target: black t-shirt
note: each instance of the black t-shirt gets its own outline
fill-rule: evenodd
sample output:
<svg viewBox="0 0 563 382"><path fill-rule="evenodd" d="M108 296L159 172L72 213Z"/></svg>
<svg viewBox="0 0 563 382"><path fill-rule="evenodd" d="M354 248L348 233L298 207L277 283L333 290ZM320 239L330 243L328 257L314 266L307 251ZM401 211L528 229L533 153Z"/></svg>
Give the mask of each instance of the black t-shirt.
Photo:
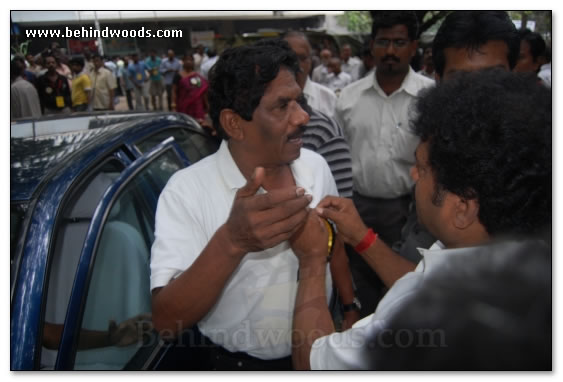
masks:
<svg viewBox="0 0 563 382"><path fill-rule="evenodd" d="M62 110L66 107L71 107L72 105L70 87L67 78L57 73L57 77L54 83L49 80L47 72L45 74L39 77L36 83L42 109L46 108L58 110Z"/></svg>

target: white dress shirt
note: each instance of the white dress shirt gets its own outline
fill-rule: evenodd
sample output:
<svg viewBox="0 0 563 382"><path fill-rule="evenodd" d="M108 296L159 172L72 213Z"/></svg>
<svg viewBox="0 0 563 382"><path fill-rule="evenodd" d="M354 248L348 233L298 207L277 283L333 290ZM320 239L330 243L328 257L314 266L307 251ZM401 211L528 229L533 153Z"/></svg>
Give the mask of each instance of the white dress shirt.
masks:
<svg viewBox="0 0 563 382"><path fill-rule="evenodd" d="M199 330L215 343L233 352L241 351L262 359L277 359L291 354L291 331L297 286L298 261L287 241L273 248L260 252L246 254L228 281L214 306L198 323ZM223 141L218 152L174 174L168 182L159 199L156 216L155 240L152 248L151 267L151 290L164 286L191 266L220 226L226 222L237 190L246 184L246 180L239 170L230 153L227 142ZM302 148L301 156L290 165L296 184L313 196L311 207L316 206L325 195L339 195L327 162L320 155ZM330 300L332 282L327 264L327 296Z"/></svg>
<svg viewBox="0 0 563 382"><path fill-rule="evenodd" d="M327 82L329 83L326 85L338 95L342 89L348 85L353 82L351 76L347 73L342 71L337 75L330 73L327 78Z"/></svg>
<svg viewBox="0 0 563 382"><path fill-rule="evenodd" d="M326 86L327 84L327 78L329 74L327 67L325 65L321 64L314 68L312 74L312 80L317 83L319 83Z"/></svg>
<svg viewBox="0 0 563 382"><path fill-rule="evenodd" d="M317 83L307 78L303 91L309 105L313 108L331 117L335 116L334 115L335 107L337 99L336 95L332 90L327 87Z"/></svg>
<svg viewBox="0 0 563 382"><path fill-rule="evenodd" d="M348 62L341 61L341 69L342 71L347 73L352 77L352 81L356 81L359 77L359 69L362 64L362 61L357 57L349 57Z"/></svg>
<svg viewBox="0 0 563 382"><path fill-rule="evenodd" d="M397 198L410 192L413 182L410 176L410 169L414 162L414 152L420 140L411 130L409 124L409 108L421 89L433 85L434 81L416 73L411 67L400 88L388 96L380 87L374 75L362 78L343 89L337 101L335 117L343 129L351 150L353 167L354 189L364 196L376 198Z"/></svg>

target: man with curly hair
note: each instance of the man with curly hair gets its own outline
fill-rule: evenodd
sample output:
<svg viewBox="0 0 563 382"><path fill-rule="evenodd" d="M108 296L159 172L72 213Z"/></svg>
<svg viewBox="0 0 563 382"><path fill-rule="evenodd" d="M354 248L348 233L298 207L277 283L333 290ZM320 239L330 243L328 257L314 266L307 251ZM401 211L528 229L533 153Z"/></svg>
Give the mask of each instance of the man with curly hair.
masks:
<svg viewBox="0 0 563 382"><path fill-rule="evenodd" d="M294 318L294 331L302 335L294 337L294 363L297 368L334 369L371 369L379 367L370 353L385 345L372 340L385 330L386 323L418 289L426 276L436 272L447 272L448 257L464 258L470 263L477 248L489 245L497 240L510 241L530 239L549 231L551 220L551 111L551 93L537 82L535 76L518 75L496 68L481 71L456 73L436 87L425 92L417 103L417 116L413 122L414 132L422 139L415 152L416 162L410 173L416 183L415 190L416 207L419 219L438 240L429 250L421 250L423 259L414 270L409 262L394 252L364 224L352 202L347 199L327 197L316 207L319 215L334 221L342 238L354 247L390 288L373 314L356 323L352 329L337 334L326 319L328 312L323 300L324 292L320 287L324 280L319 253L298 251L300 268L308 270L308 277L300 279Z"/></svg>
<svg viewBox="0 0 563 382"><path fill-rule="evenodd" d="M353 302L354 292L342 242L331 240L336 249L329 265L328 238L323 226L304 226L310 213L306 206L314 206L326 195L339 195L327 162L318 154L302 148L303 128L310 119L302 107L304 100L303 91L296 81L299 65L296 55L285 41L269 43L264 42L226 50L211 70L209 94L210 116L216 129L223 140L218 152L174 174L159 197L151 262L151 288L153 295L153 320L155 328L166 338L175 337L197 324L203 346L200 350L201 369L228 370L291 370L291 325L298 278L303 276L294 253L298 249L317 246L325 251L326 293L328 304L332 290L332 277L344 304ZM325 233L321 242L307 240L311 230L320 229ZM350 327L357 319L357 312L351 312L344 318L343 327Z"/></svg>

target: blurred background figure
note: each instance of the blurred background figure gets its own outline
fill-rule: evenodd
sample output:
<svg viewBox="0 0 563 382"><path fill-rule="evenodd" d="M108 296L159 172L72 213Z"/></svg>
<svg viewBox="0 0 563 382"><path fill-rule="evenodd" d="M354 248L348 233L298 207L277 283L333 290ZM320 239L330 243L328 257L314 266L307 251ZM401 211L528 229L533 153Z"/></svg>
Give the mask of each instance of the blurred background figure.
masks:
<svg viewBox="0 0 563 382"><path fill-rule="evenodd" d="M352 81L358 80L358 74L359 66L363 63L360 59L352 54L352 47L348 44L344 44L342 47L340 56L341 62L341 70L349 75L352 79Z"/></svg>
<svg viewBox="0 0 563 382"><path fill-rule="evenodd" d="M209 109L207 99L208 81L196 72L194 66L194 59L190 54L183 57L183 68L175 76L172 91L172 105L176 111L189 115L202 124Z"/></svg>
<svg viewBox="0 0 563 382"><path fill-rule="evenodd" d="M11 80L10 93L10 109L11 113L10 118L12 120L19 118L28 117L39 118L41 115L41 108L38 94L34 86L30 82L25 80L23 76L25 66L18 61L13 59L10 66L10 76Z"/></svg>
<svg viewBox="0 0 563 382"><path fill-rule="evenodd" d="M146 69L149 73L149 92L151 99L153 110L162 110L162 96L164 89L162 77L160 72L161 62L162 64L161 58L156 55L156 51L154 49L150 51L150 55L145 61L145 65Z"/></svg>
<svg viewBox="0 0 563 382"><path fill-rule="evenodd" d="M418 73L424 76L434 80L435 78L435 72L432 54L432 47L433 46L429 45L423 48L423 67Z"/></svg>
<svg viewBox="0 0 563 382"><path fill-rule="evenodd" d="M352 78L348 73L341 71L341 61L338 57L334 57L330 59L328 66L328 70L329 74L327 78L327 87L332 90L338 96L341 90L348 85L353 82Z"/></svg>
<svg viewBox="0 0 563 382"><path fill-rule="evenodd" d="M164 82L167 98L168 110L172 111L172 91L173 81L175 76L179 71L182 67L182 62L176 58L174 50L170 49L167 52L167 57L163 59L160 68L160 72L164 78Z"/></svg>
<svg viewBox="0 0 563 382"><path fill-rule="evenodd" d="M312 76L312 80L323 85L327 86L327 78L329 74L328 69L328 64L332 56L332 52L328 49L322 49L320 53L320 63L313 71Z"/></svg>

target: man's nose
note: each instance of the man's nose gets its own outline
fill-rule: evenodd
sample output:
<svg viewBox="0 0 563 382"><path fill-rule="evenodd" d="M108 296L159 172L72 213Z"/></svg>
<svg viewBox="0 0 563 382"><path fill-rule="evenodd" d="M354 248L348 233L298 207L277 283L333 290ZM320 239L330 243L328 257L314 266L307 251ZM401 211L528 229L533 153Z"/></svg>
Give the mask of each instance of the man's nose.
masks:
<svg viewBox="0 0 563 382"><path fill-rule="evenodd" d="M295 105L296 106L292 114L291 119L291 123L296 126L300 126L304 125L308 123L310 118L308 113L304 110L298 102L296 102Z"/></svg>

